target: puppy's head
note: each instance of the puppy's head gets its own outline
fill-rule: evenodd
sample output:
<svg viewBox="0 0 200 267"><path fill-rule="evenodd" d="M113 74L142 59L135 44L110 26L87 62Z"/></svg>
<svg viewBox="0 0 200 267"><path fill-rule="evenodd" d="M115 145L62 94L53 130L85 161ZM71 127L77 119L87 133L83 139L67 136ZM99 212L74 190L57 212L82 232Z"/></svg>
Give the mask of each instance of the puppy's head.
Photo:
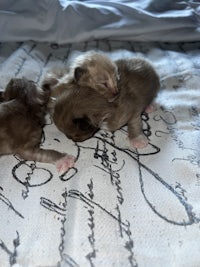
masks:
<svg viewBox="0 0 200 267"><path fill-rule="evenodd" d="M116 64L113 62L106 56L102 54L94 52L89 52L84 54L77 57L72 65L72 68L74 72L74 78L78 85L83 86L89 87L95 90L100 94L106 97L111 103L115 99L119 92L117 85L118 79L118 73Z"/></svg>
<svg viewBox="0 0 200 267"><path fill-rule="evenodd" d="M67 93L63 94L56 98L53 109L52 113L52 117L55 124L59 130L63 132L66 136L76 142L80 142L85 140L93 136L98 129L98 125L95 124L90 117L91 108L90 104L96 106L93 99L89 93L91 90L88 88L80 88L77 91L75 87L71 87ZM95 92L98 98L98 95L94 90L94 94ZM104 99L105 103L107 101ZM89 94L89 98L88 99L88 94Z"/></svg>
<svg viewBox="0 0 200 267"><path fill-rule="evenodd" d="M10 81L7 85L4 94L4 100L7 101L14 99L18 99L17 100L30 105L46 105L48 101L50 95L50 91L48 90L41 89L41 88L36 86L36 84L32 81L25 78L14 78L10 80Z"/></svg>

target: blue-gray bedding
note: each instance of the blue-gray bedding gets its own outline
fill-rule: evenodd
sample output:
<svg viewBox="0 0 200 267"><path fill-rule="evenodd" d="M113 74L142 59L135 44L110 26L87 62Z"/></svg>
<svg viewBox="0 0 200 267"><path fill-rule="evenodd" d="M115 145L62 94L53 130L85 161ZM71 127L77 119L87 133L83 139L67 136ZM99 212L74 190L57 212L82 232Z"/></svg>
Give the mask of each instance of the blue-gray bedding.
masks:
<svg viewBox="0 0 200 267"><path fill-rule="evenodd" d="M94 1L87 0L83 1L53 0L8 0L1 0L0 5L0 41L23 41L28 40L54 42L61 44L77 42L89 40L100 39L139 41L168 41L172 42L181 41L195 41L200 40L200 8L199 1L191 0L186 1L174 0L140 0Z"/></svg>

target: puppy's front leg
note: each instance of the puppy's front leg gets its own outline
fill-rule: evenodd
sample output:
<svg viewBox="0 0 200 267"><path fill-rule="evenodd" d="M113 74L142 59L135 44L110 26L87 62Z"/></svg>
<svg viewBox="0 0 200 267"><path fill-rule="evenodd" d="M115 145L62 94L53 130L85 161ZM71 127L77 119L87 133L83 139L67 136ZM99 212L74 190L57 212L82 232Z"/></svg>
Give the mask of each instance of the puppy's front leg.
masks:
<svg viewBox="0 0 200 267"><path fill-rule="evenodd" d="M18 151L17 154L21 157L26 160L31 160L46 163L51 163L55 165L60 175L61 174L62 174L68 170L68 169L73 167L75 162L75 157L71 155L64 154L54 150L46 149L42 149L38 147L39 148L32 148Z"/></svg>
<svg viewBox="0 0 200 267"><path fill-rule="evenodd" d="M148 141L147 137L143 134L142 127L142 123L141 114L137 114L136 116L132 117L130 121L128 123L128 134L130 143L132 147L139 149L141 149L147 146L148 145Z"/></svg>

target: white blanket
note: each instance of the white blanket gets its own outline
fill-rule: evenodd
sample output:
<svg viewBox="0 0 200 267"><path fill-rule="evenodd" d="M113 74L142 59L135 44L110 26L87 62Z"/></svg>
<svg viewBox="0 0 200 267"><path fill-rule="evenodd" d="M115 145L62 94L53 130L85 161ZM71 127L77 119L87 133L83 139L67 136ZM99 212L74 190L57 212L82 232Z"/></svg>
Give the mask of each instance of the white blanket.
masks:
<svg viewBox="0 0 200 267"><path fill-rule="evenodd" d="M52 148L75 155L78 159L74 168L63 176L59 176L54 165L25 161L14 155L0 157L0 267L31 267L137 267L199 267L200 261L200 116L200 43L165 44L98 41L62 46L30 42L24 43L5 43L0 45L0 87L2 91L10 78L24 76L40 83L46 70L56 63L67 64L69 58L83 51L94 49L105 51L112 59L124 57L141 56L147 58L153 63L161 78L162 89L155 101L156 111L143 117L144 133L149 137L150 143L146 149L136 151L130 147L127 140L126 127L112 134L100 130L93 138L81 143L75 143L65 137L52 123L48 116L44 130L43 147Z"/></svg>

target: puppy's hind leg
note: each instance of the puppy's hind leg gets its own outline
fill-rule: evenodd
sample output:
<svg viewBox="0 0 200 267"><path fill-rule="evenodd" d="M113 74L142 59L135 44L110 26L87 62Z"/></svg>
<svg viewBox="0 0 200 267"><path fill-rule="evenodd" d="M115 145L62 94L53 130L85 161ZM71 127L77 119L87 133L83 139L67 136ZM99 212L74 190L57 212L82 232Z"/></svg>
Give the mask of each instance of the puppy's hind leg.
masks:
<svg viewBox="0 0 200 267"><path fill-rule="evenodd" d="M133 117L132 118L128 123L128 134L130 143L132 147L139 149L141 149L147 146L148 145L148 141L147 137L143 134L142 127L142 123L141 114L138 115Z"/></svg>
<svg viewBox="0 0 200 267"><path fill-rule="evenodd" d="M59 152L54 150L48 149L42 149L38 147L39 148L32 148L18 151L17 154L21 157L26 160L31 160L40 162L45 163L50 163L55 165L59 174L62 174L67 171L74 166L75 161L75 157L74 156L62 153Z"/></svg>

